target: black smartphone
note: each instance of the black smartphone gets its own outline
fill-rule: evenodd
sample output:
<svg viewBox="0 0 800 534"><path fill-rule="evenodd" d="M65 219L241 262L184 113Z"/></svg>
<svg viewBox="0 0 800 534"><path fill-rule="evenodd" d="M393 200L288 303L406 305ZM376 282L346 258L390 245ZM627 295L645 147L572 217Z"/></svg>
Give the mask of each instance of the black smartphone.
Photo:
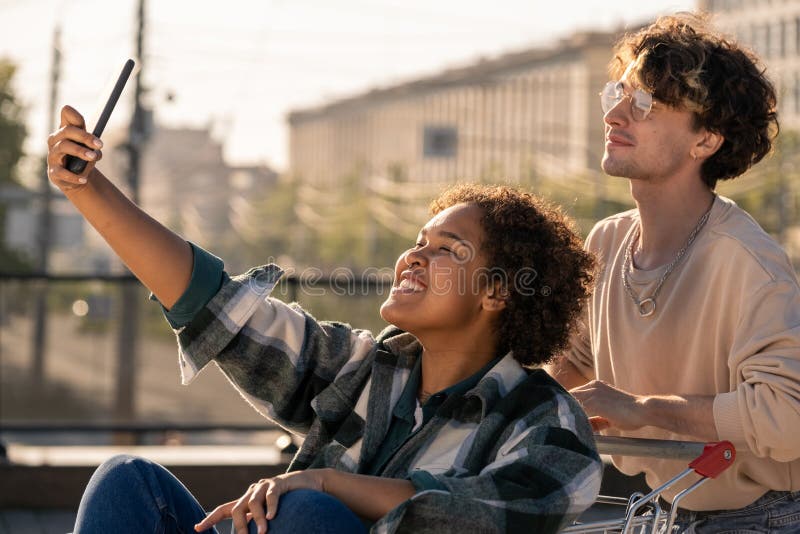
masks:
<svg viewBox="0 0 800 534"><path fill-rule="evenodd" d="M113 110L134 67L135 63L132 59L128 59L125 64L108 98L92 132L94 136L99 138L102 134ZM80 174L86 169L87 161L72 155L67 155L64 167L75 174Z"/></svg>

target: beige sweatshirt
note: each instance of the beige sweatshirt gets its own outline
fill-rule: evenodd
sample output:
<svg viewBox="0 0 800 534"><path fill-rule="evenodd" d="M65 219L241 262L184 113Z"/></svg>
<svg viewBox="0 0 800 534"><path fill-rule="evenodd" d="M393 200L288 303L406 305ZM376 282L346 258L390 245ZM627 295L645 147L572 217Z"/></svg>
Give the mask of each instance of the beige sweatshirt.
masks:
<svg viewBox="0 0 800 534"><path fill-rule="evenodd" d="M719 439L732 441L737 450L737 462L717 479L708 482L682 500L681 507L697 510L732 509L748 505L769 490L800 490L800 287L785 252L733 201L720 197L716 199L708 221L683 260L667 278L657 298L657 311L651 316L641 318L621 279L622 262L639 214L635 209L598 222L587 239L586 247L598 254L602 269L594 295L589 302L583 330L574 336L568 357L588 379L597 378L636 394L714 395L714 419ZM626 474L645 472L649 486L656 487L686 468L687 462L614 456L614 464ZM650 271L634 270L629 279L639 299L652 294L665 267ZM699 441L691 436L675 434L651 426L632 432L608 431L610 435ZM664 495L668 501L687 483Z"/></svg>

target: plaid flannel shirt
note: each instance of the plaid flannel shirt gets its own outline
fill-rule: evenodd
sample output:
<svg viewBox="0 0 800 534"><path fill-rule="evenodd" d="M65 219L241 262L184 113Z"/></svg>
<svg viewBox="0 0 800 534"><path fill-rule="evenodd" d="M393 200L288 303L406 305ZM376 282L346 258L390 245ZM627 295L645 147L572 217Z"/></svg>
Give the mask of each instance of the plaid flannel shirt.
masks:
<svg viewBox="0 0 800 534"><path fill-rule="evenodd" d="M527 371L508 353L467 394L450 396L422 430L412 435L385 466L380 477L429 479L434 489L421 489L373 525L373 533L416 532L556 532L592 504L599 490L602 468L586 417L574 399L542 370ZM360 473L377 452L388 429L394 407L422 349L415 337L391 326L375 339L370 333L339 323L317 321L299 307L268 297L283 271L271 264L230 279L188 325L177 330L183 384L189 383L204 366L214 360L244 398L262 415L305 439L288 470L329 467L352 473Z"/></svg>

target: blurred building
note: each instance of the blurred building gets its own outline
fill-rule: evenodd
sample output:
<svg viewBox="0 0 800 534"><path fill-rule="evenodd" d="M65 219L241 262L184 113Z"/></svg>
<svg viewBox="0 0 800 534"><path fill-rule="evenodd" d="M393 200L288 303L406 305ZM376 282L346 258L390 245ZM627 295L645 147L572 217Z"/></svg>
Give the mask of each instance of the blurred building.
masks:
<svg viewBox="0 0 800 534"><path fill-rule="evenodd" d="M37 253L36 242L37 232L36 193L17 184L5 184L0 187L0 215L0 226L4 229L3 242L6 246L22 253L31 258L35 258Z"/></svg>
<svg viewBox="0 0 800 534"><path fill-rule="evenodd" d="M606 68L615 35L611 33L586 32L576 34L550 48L524 50L394 86L377 89L315 108L294 111L289 115L290 137L290 173L301 182L317 188L327 188L341 182L343 177L391 176L416 183L487 179L517 182L541 175L559 175L580 173L597 168L602 149L602 117L597 94L607 80Z"/></svg>
<svg viewBox="0 0 800 534"><path fill-rule="evenodd" d="M238 227L242 220L250 218L250 206L265 195L277 180L277 173L267 166L231 166L225 161L221 143L215 139L209 128L171 128L155 125L150 130L142 156L139 190L139 203L148 214L169 228L187 239L224 256L236 247ZM127 154L125 150L126 132L114 132L106 136L107 149L101 166L118 187L129 193L126 181ZM93 233L92 241L96 249L105 251L115 272L122 267L99 236Z"/></svg>
<svg viewBox="0 0 800 534"><path fill-rule="evenodd" d="M149 138L143 161L140 195L143 208L155 218L188 239L222 254L235 239L238 225L248 217L252 204L265 195L277 180L277 173L265 166L231 166L224 160L221 143L214 139L209 129L172 128L156 127Z"/></svg>
<svg viewBox="0 0 800 534"><path fill-rule="evenodd" d="M714 15L715 26L735 36L738 41L751 47L764 61L767 66L767 71L779 91L779 110L782 129L795 130L800 129L800 0L698 0L698 6Z"/></svg>
<svg viewBox="0 0 800 534"><path fill-rule="evenodd" d="M0 222L3 233L0 237L7 248L20 254L34 266L39 253L38 237L41 205L39 192L13 184L0 185L0 217L5 216ZM73 255L84 246L84 233L83 218L66 200L61 194L55 193L50 204L52 220L52 228L50 238L50 250L48 266L51 271L66 271L74 272Z"/></svg>
<svg viewBox="0 0 800 534"><path fill-rule="evenodd" d="M140 197L143 208L155 218L176 232L189 236L200 244L208 246L219 242L230 227L228 222L229 202L232 193L229 186L229 169L223 158L222 145L212 138L208 129L170 128L156 127L150 135L143 155Z"/></svg>

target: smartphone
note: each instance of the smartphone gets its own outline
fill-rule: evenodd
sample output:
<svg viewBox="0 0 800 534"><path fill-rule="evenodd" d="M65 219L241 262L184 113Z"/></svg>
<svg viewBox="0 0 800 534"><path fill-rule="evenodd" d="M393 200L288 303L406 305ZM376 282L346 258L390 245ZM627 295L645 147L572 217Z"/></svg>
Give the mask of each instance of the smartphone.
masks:
<svg viewBox="0 0 800 534"><path fill-rule="evenodd" d="M102 134L113 110L122 92L125 85L133 70L135 63L132 59L128 59L125 64L105 104L94 128L91 133L95 136L99 138ZM88 162L75 156L67 155L64 167L75 174L81 174L85 169Z"/></svg>

